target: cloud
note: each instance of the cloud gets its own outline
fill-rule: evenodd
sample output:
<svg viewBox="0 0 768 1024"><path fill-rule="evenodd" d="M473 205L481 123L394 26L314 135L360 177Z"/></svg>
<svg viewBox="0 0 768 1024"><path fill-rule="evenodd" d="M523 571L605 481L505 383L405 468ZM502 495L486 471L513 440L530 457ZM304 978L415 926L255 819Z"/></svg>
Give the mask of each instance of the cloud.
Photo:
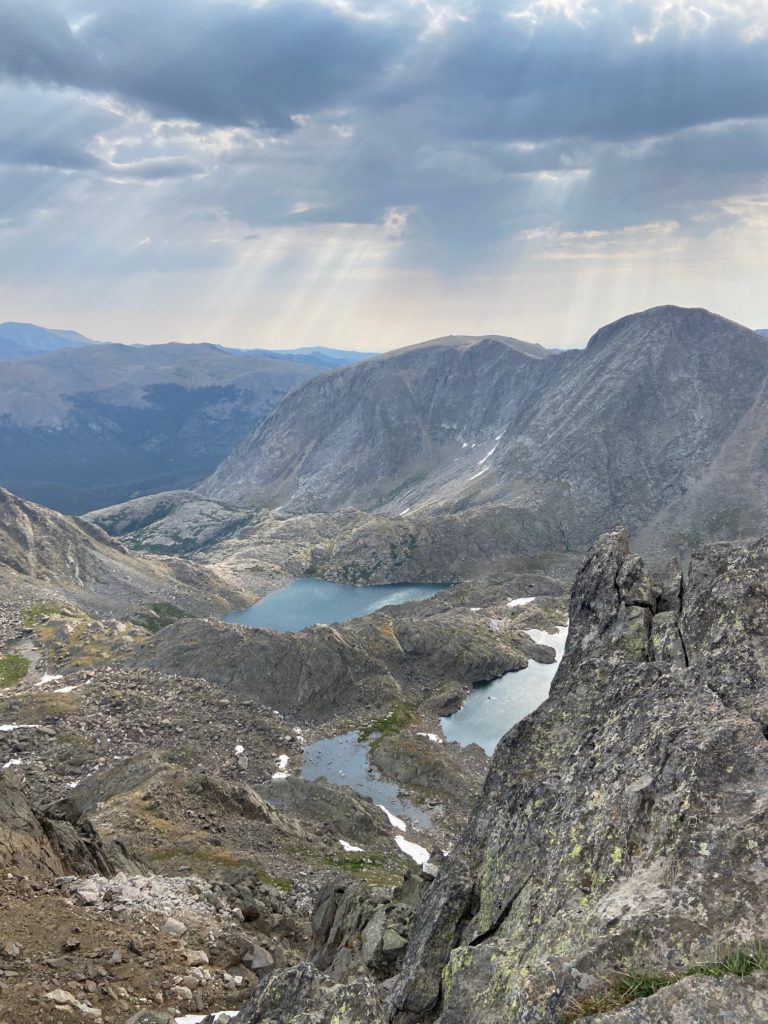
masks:
<svg viewBox="0 0 768 1024"><path fill-rule="evenodd" d="M515 274L531 256L542 265L548 248L561 263L594 265L597 253L668 244L714 236L735 222L731 198L765 192L768 157L768 17L763 0L451 0L440 6L425 0L39 0L0 0L0 266L18 282L86 275L121 288L124 277L177 273L179 285L234 294L235 283L258 309L275 302L283 287L305 297L324 288L339 299L369 292L373 267L443 280L446 293L501 273ZM343 273L349 289L336 290Z"/></svg>
<svg viewBox="0 0 768 1024"><path fill-rule="evenodd" d="M84 89L137 103L158 116L187 118L210 125L263 127L279 133L297 129L293 116L344 101L380 73L387 59L401 49L411 29L409 19L374 19L351 16L329 5L308 0L283 0L254 5L233 0L113 0L109 3L54 3L47 0L0 0L0 70L10 77Z"/></svg>

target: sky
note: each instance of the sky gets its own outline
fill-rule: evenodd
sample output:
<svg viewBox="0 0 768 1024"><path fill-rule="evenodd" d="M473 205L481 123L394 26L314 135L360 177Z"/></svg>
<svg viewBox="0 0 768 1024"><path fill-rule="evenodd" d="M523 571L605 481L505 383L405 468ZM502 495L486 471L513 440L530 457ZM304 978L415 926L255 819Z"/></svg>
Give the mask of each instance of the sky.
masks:
<svg viewBox="0 0 768 1024"><path fill-rule="evenodd" d="M554 346L582 345L601 324L662 302L705 307L755 328L768 326L768 2L758 0L292 0L0 0L0 318L74 329L96 338L131 342L198 341L277 347L317 344L382 351L444 334L505 334Z"/></svg>

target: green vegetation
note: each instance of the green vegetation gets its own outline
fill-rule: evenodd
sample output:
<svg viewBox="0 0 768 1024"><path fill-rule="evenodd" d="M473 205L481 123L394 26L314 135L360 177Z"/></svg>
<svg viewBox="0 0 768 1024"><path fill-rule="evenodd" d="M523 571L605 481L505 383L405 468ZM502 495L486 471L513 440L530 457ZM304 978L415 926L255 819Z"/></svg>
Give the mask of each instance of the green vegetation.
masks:
<svg viewBox="0 0 768 1024"><path fill-rule="evenodd" d="M644 970L636 968L626 968L617 981L599 992L588 995L574 1002L561 1020L561 1024L566 1024L598 1014L617 1010L636 1000L652 996L660 990L685 978L704 975L717 978L728 976L745 977L759 970L768 970L768 953L764 947L758 946L752 948L736 949L726 953L713 961L690 965L679 971Z"/></svg>
<svg viewBox="0 0 768 1024"><path fill-rule="evenodd" d="M191 617L189 613L168 602L156 602L142 609L131 619L132 623L155 633L168 625L183 619Z"/></svg>
<svg viewBox="0 0 768 1024"><path fill-rule="evenodd" d="M26 677L30 663L28 659L18 655L2 655L0 658L0 687L6 687L14 685Z"/></svg>
<svg viewBox="0 0 768 1024"><path fill-rule="evenodd" d="M366 741L375 735L375 738L371 744L372 751L385 736L398 733L416 721L417 715L415 708L406 704L397 704L386 715L374 720L360 730L358 734L359 741Z"/></svg>
<svg viewBox="0 0 768 1024"><path fill-rule="evenodd" d="M324 857L321 863L331 866L336 869L359 876L368 883L374 885L393 885L402 880L402 875L398 872L389 870L380 855L372 853L343 852L345 853L333 854Z"/></svg>
<svg viewBox="0 0 768 1024"><path fill-rule="evenodd" d="M61 609L58 605L48 602L40 602L31 605L23 610L21 614L23 625L28 628L32 628L38 623L41 618L45 618L59 613Z"/></svg>
<svg viewBox="0 0 768 1024"><path fill-rule="evenodd" d="M341 579L353 585L358 585L362 583L368 583L372 576L372 570L355 562L342 565L339 572Z"/></svg>

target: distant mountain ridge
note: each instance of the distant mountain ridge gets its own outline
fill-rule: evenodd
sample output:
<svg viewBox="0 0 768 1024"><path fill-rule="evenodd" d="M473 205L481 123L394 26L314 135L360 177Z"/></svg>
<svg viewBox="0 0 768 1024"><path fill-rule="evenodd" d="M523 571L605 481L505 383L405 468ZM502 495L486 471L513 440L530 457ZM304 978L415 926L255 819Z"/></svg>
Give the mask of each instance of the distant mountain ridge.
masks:
<svg viewBox="0 0 768 1024"><path fill-rule="evenodd" d="M12 361L28 359L51 352L97 344L93 340L75 331L49 329L26 323L7 322L0 324L0 361Z"/></svg>
<svg viewBox="0 0 768 1024"><path fill-rule="evenodd" d="M686 549L700 540L749 534L768 527L768 344L760 334L704 310L665 306L628 316L599 330L584 350L532 353L527 345L488 336L459 343L450 337L393 353L314 379L288 395L255 432L245 439L199 489L205 496L242 505L281 507L286 511L331 511L348 507L399 513L450 511L496 502L543 509L560 520L569 543L577 547L619 523L645 532L649 544L676 540Z"/></svg>
<svg viewBox="0 0 768 1024"><path fill-rule="evenodd" d="M214 345L176 345L136 346L102 343L64 349L29 360L4 363L2 368L3 388L0 392L0 484L22 496L73 514L148 493L189 486L208 474L232 448L293 387L321 371L314 366L264 354L245 359L222 351Z"/></svg>
<svg viewBox="0 0 768 1024"><path fill-rule="evenodd" d="M30 323L5 322L0 325L0 362L27 360L65 349L81 347L100 343L75 331L44 328ZM330 348L323 346L311 346L277 349L251 348L215 345L218 349L232 354L290 360L321 369L331 369L370 358L378 353ZM188 342L187 345L205 345L211 343L201 342ZM130 347L155 348L153 344Z"/></svg>

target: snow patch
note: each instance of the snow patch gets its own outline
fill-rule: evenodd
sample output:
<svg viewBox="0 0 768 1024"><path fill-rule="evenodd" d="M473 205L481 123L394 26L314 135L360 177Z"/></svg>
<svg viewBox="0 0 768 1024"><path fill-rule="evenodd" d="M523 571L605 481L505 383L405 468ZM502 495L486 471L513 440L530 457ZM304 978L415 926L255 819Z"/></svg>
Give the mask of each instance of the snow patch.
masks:
<svg viewBox="0 0 768 1024"><path fill-rule="evenodd" d="M64 676L60 674L52 674L44 673L40 680L39 685L44 685L53 682L61 680Z"/></svg>
<svg viewBox="0 0 768 1024"><path fill-rule="evenodd" d="M279 770L284 772L287 769L289 761L289 755L283 754L277 758L277 766Z"/></svg>
<svg viewBox="0 0 768 1024"><path fill-rule="evenodd" d="M340 839L339 842L343 849L347 852L364 852L362 848L353 845L342 839Z"/></svg>
<svg viewBox="0 0 768 1024"><path fill-rule="evenodd" d="M471 607L470 610L472 612L478 612L482 610L480 607Z"/></svg>
<svg viewBox="0 0 768 1024"><path fill-rule="evenodd" d="M236 756L242 755L246 751L243 745L238 743L235 747L234 751Z"/></svg>
<svg viewBox="0 0 768 1024"><path fill-rule="evenodd" d="M478 463L478 465L483 465L494 453L498 447L498 442Z"/></svg>
<svg viewBox="0 0 768 1024"><path fill-rule="evenodd" d="M280 779L284 779L289 777L289 773L284 771L280 771L273 773L272 778L273 780Z"/></svg>
<svg viewBox="0 0 768 1024"><path fill-rule="evenodd" d="M536 597L526 597L522 598L509 599L507 602L507 606L511 608L523 606L531 603L536 600Z"/></svg>
<svg viewBox="0 0 768 1024"><path fill-rule="evenodd" d="M432 742L440 744L444 741L436 734L428 732L417 732L416 735L428 738Z"/></svg>
<svg viewBox="0 0 768 1024"><path fill-rule="evenodd" d="M400 516L404 516L408 514L410 511L410 507L407 508L401 512L400 511Z"/></svg>
<svg viewBox="0 0 768 1024"><path fill-rule="evenodd" d="M53 692L61 694L65 694L73 692L77 687L73 685L68 685L55 689Z"/></svg>
<svg viewBox="0 0 768 1024"><path fill-rule="evenodd" d="M469 477L469 481L476 479L481 476L488 471L492 467L488 466L484 466L478 473L476 473Z"/></svg>
<svg viewBox="0 0 768 1024"><path fill-rule="evenodd" d="M192 1014L175 1018L177 1024L199 1024L209 1016L207 1014L201 1015ZM237 1011L211 1011L216 1024L224 1024L224 1022L232 1020L237 1014Z"/></svg>
<svg viewBox="0 0 768 1024"><path fill-rule="evenodd" d="M430 853L424 848L415 843L408 841L403 837L398 835L394 837L399 849L421 866L427 863L430 858Z"/></svg>
<svg viewBox="0 0 768 1024"><path fill-rule="evenodd" d="M22 764L22 758L12 758L6 762L2 767L4 769L9 769L7 768L18 766Z"/></svg>
<svg viewBox="0 0 768 1024"><path fill-rule="evenodd" d="M524 631L535 643L551 647L555 649L556 655L556 662L559 662L563 654L568 632L568 626L559 628L555 633L549 633L545 631L536 629L529 629Z"/></svg>
<svg viewBox="0 0 768 1024"><path fill-rule="evenodd" d="M386 815L389 820L390 824L402 831L406 831L406 823L401 819L392 814L384 805L378 805L378 806Z"/></svg>

